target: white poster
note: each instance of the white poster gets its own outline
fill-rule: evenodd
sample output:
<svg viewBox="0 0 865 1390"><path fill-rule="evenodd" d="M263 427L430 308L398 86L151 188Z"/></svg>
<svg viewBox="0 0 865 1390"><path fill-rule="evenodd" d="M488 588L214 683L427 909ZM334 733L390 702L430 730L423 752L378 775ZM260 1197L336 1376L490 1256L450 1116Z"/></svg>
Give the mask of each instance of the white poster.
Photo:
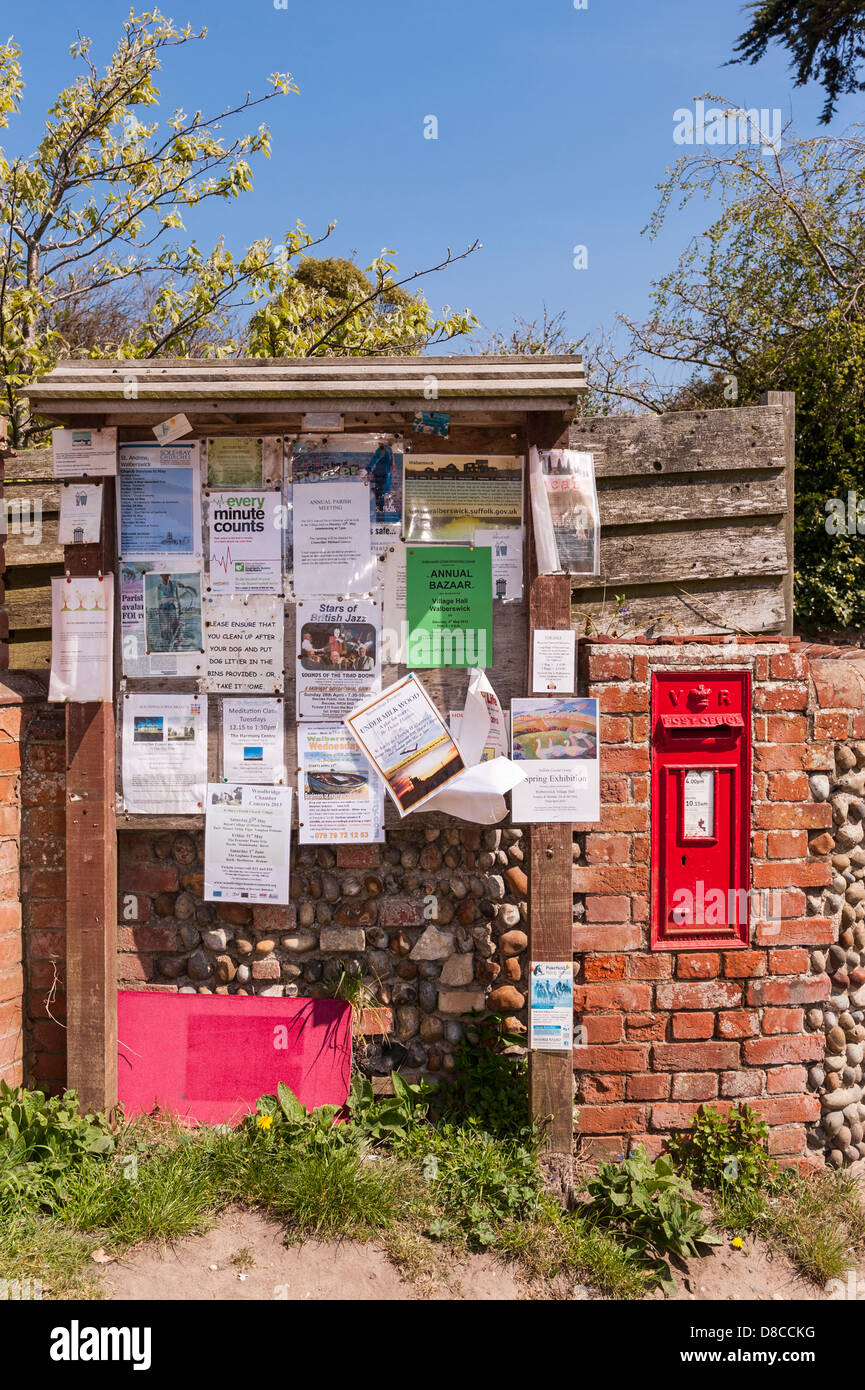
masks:
<svg viewBox="0 0 865 1390"><path fill-rule="evenodd" d="M296 660L296 710L298 719L339 723L358 703L381 689L380 648L380 606L372 600L320 600L314 604L298 601L296 626L298 650Z"/></svg>
<svg viewBox="0 0 865 1390"><path fill-rule="evenodd" d="M553 630L535 629L533 635L533 688L534 692L571 694L574 690L576 637L572 630Z"/></svg>
<svg viewBox="0 0 865 1390"><path fill-rule="evenodd" d="M530 1034L529 1045L531 1050L571 1051L573 1044L573 961L532 962L530 969Z"/></svg>
<svg viewBox="0 0 865 1390"><path fill-rule="evenodd" d="M65 483L60 490L60 506L58 532L58 542L64 545L98 543L100 539L103 501L103 484Z"/></svg>
<svg viewBox="0 0 865 1390"><path fill-rule="evenodd" d="M480 547L490 546L492 559L493 597L503 601L521 600L523 596L523 566L524 532L522 527L502 529L476 529L474 533L474 544Z"/></svg>
<svg viewBox="0 0 865 1390"><path fill-rule="evenodd" d="M212 491L207 495L209 534L209 583L212 593L261 593L278 594L282 592L282 559L283 507L281 491L255 491L242 489Z"/></svg>
<svg viewBox="0 0 865 1390"><path fill-rule="evenodd" d="M597 822L600 818L598 700L593 698L536 697L512 700L512 757L525 774L525 779L513 790L512 819L515 824L535 822Z"/></svg>
<svg viewBox="0 0 865 1390"><path fill-rule="evenodd" d="M406 616L406 546L399 541L395 546L388 548L379 563L380 585L379 590L382 602L382 664L405 664L407 659L407 640L408 626Z"/></svg>
<svg viewBox="0 0 865 1390"><path fill-rule="evenodd" d="M122 667L124 675L136 677L183 676L202 677L205 665L201 602L201 574L197 571L154 570L149 562L122 562L120 568L120 588Z"/></svg>
<svg viewBox="0 0 865 1390"><path fill-rule="evenodd" d="M489 726L482 750L480 761L487 762L497 757L507 758L509 754L509 711L499 709L498 715L490 718ZM463 747L463 727L464 711L452 709L449 713L449 728L461 748Z"/></svg>
<svg viewBox="0 0 865 1390"><path fill-rule="evenodd" d="M254 698L240 699L225 698L222 702L223 736L223 755L222 776L227 781L263 784L283 784L286 778L284 751L284 703L281 698L261 699Z"/></svg>
<svg viewBox="0 0 865 1390"><path fill-rule="evenodd" d="M358 595L368 593L374 585L375 573L371 542L370 509L368 484L355 478L293 486L292 502L294 591L297 598L312 598L323 594Z"/></svg>
<svg viewBox="0 0 865 1390"><path fill-rule="evenodd" d="M52 431L53 472L55 477L74 477L114 476L117 472L117 428L92 429L58 428Z"/></svg>
<svg viewBox="0 0 865 1390"><path fill-rule="evenodd" d="M52 577L52 650L48 700L81 703L112 701L113 697L112 665L113 645L113 576L109 574L98 578Z"/></svg>
<svg viewBox="0 0 865 1390"><path fill-rule="evenodd" d="M289 900L289 861L291 818L291 787L208 784L205 829L205 901L287 904Z"/></svg>
<svg viewBox="0 0 865 1390"><path fill-rule="evenodd" d="M394 435L377 433L361 435L341 433L339 438L331 440L325 432L295 440L291 452L291 470L293 484L300 486L350 478L366 483L370 518L373 554L379 556L400 539L402 530L403 451L401 441ZM304 418L304 430L309 418L307 414Z"/></svg>
<svg viewBox="0 0 865 1390"><path fill-rule="evenodd" d="M124 692L122 698L122 781L124 810L131 814L194 814L203 812L207 777L207 697L202 695L161 691L152 693Z"/></svg>
<svg viewBox="0 0 865 1390"><path fill-rule="evenodd" d="M371 767L356 741L345 728L338 726L298 727L298 807L299 843L382 843L384 839L384 793L381 781Z"/></svg>
<svg viewBox="0 0 865 1390"><path fill-rule="evenodd" d="M121 445L118 451L118 550L124 560L151 560L155 566L172 563L175 568L200 569L201 545L201 504L199 446L197 442L175 443L161 446L152 440L139 443Z"/></svg>
<svg viewBox="0 0 865 1390"><path fill-rule="evenodd" d="M266 595L209 595L203 599L206 664L202 688L211 693L244 693L266 695L282 694L284 686L283 599Z"/></svg>

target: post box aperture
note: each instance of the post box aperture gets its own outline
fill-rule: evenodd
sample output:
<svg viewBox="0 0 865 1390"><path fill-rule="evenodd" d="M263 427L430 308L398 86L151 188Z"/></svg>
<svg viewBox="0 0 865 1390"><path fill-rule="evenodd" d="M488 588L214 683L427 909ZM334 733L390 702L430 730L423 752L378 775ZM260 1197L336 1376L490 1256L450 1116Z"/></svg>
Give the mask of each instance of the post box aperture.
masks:
<svg viewBox="0 0 865 1390"><path fill-rule="evenodd" d="M750 746L750 674L745 671L702 671L694 672L655 672L652 679L652 919L651 946L663 950L745 946L749 939Z"/></svg>

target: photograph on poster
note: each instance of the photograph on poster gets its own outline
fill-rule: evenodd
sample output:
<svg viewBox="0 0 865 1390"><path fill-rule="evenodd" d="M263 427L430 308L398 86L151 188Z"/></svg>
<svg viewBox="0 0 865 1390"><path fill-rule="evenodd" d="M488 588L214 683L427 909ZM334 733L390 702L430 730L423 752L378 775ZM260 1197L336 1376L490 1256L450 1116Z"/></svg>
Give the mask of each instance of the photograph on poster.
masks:
<svg viewBox="0 0 865 1390"><path fill-rule="evenodd" d="M209 586L213 593L266 593L277 594L282 592L282 557L283 511L282 495L278 490L210 491L206 496L209 533Z"/></svg>
<svg viewBox="0 0 865 1390"><path fill-rule="evenodd" d="M203 811L207 771L207 696L164 691L148 693L126 691L122 698L122 781L124 810L131 814L194 814Z"/></svg>
<svg viewBox="0 0 865 1390"><path fill-rule="evenodd" d="M284 686L284 653L283 649L284 611L282 598L252 593L248 595L205 595L202 606L205 622L205 671L201 687L211 693L244 693L264 695L282 694Z"/></svg>
<svg viewBox="0 0 865 1390"><path fill-rule="evenodd" d="M247 698L243 699L223 699L222 704L223 736L222 755L222 774L225 779L248 783L279 784L285 782L284 747L284 703L280 698L266 699Z"/></svg>
<svg viewBox="0 0 865 1390"><path fill-rule="evenodd" d="M298 818L300 843L326 842L330 843L383 842L384 790L380 779L374 774L358 744L347 729L337 726L307 726L298 729Z"/></svg>
<svg viewBox="0 0 865 1390"><path fill-rule="evenodd" d="M489 547L428 547L408 546L407 550L406 613L408 627L407 660L409 665L420 668L455 667L490 667L493 662L493 612L491 554Z"/></svg>
<svg viewBox="0 0 865 1390"><path fill-rule="evenodd" d="M338 438L328 442L322 438L298 439L292 446L292 482L298 484L348 478L366 480L369 486L369 502L373 552L378 554L400 536L402 527L403 455L399 441L385 436L356 435Z"/></svg>
<svg viewBox="0 0 865 1390"><path fill-rule="evenodd" d="M201 603L201 573L148 572L142 575L145 637L145 655L180 654L194 654L195 660L184 669L183 674L194 674L200 669L203 646Z"/></svg>
<svg viewBox="0 0 865 1390"><path fill-rule="evenodd" d="M493 456L482 458L460 455L410 455L405 459L403 488L404 506L403 532L406 542L454 544L475 542L478 528L501 530L522 527L523 461L520 456Z"/></svg>
<svg viewBox="0 0 865 1390"><path fill-rule="evenodd" d="M208 784L206 797L204 901L288 904L289 898L289 854L291 823L291 787Z"/></svg>
<svg viewBox="0 0 865 1390"><path fill-rule="evenodd" d="M100 429L59 428L52 430L53 476L75 478L101 476L114 476L117 472L117 429L113 427Z"/></svg>
<svg viewBox="0 0 865 1390"><path fill-rule="evenodd" d="M401 817L416 809L466 769L462 756L444 721L419 680L411 674L352 711L345 721L372 765L383 779Z"/></svg>
<svg viewBox="0 0 865 1390"><path fill-rule="evenodd" d="M600 799L598 723L598 700L591 698L535 697L512 700L512 759L524 769L526 779L513 790L512 816L515 823L538 821L563 822L593 822L600 818Z"/></svg>
<svg viewBox="0 0 865 1390"><path fill-rule="evenodd" d="M381 689L380 634L381 612L379 604L364 600L321 600L313 606L302 601L297 604L296 712L298 719L311 719L321 722L339 722L361 699Z"/></svg>
<svg viewBox="0 0 865 1390"><path fill-rule="evenodd" d="M104 489L102 484L67 483L60 488L60 505L58 529L58 543L63 544L85 544L96 543L100 540Z"/></svg>
<svg viewBox="0 0 865 1390"><path fill-rule="evenodd" d="M67 701L80 703L112 701L113 611L113 575L70 579L62 576L52 578L52 642L48 700Z"/></svg>
<svg viewBox="0 0 865 1390"><path fill-rule="evenodd" d="M168 559L201 560L201 521L199 447L196 442L162 445L148 442L121 445L118 451L118 551L125 560L144 559L159 564Z"/></svg>

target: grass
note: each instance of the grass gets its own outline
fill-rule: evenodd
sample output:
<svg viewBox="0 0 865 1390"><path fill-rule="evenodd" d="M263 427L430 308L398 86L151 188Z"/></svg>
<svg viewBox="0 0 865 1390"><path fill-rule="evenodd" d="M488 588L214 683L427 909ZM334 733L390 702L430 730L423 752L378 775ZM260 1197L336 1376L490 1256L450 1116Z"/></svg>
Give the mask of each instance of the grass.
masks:
<svg viewBox="0 0 865 1390"><path fill-rule="evenodd" d="M771 1191L761 1190L739 1193L733 1184L711 1196L716 1225L731 1233L746 1232L762 1236L771 1246L784 1252L802 1273L820 1285L840 1276L865 1254L865 1215L860 1184L848 1172L828 1169L802 1177L791 1173L787 1182Z"/></svg>

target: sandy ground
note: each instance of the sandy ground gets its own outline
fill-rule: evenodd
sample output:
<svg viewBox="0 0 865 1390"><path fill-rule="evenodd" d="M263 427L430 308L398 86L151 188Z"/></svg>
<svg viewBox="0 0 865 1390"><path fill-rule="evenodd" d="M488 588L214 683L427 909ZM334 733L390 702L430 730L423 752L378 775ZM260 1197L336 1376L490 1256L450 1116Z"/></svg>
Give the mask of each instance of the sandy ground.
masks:
<svg viewBox="0 0 865 1390"><path fill-rule="evenodd" d="M257 1214L238 1210L223 1214L207 1234L182 1240L171 1247L144 1246L99 1271L108 1297L117 1300L284 1300L288 1301L351 1300L399 1301L436 1298L475 1301L530 1299L539 1295L521 1280L513 1267L491 1256L476 1255L459 1264L449 1263L443 1250L436 1286L420 1287L404 1280L382 1249L374 1244L311 1241L286 1247L281 1226ZM755 1300L822 1300L824 1291L799 1274L785 1256L772 1251L760 1241L748 1239L740 1250L728 1242L676 1272L679 1300L710 1301ZM597 1291L579 1286L574 1290L559 1288L559 1297L598 1298Z"/></svg>
<svg viewBox="0 0 865 1390"><path fill-rule="evenodd" d="M282 1226L255 1213L235 1211L224 1214L207 1234L182 1240L171 1248L142 1247L104 1270L104 1279L112 1299L171 1300L409 1300L433 1297L473 1300L506 1300L520 1297L520 1287L508 1267L491 1257L474 1256L464 1264L442 1268L443 1286L433 1293L405 1281L381 1248L373 1244L307 1241L301 1245L285 1246Z"/></svg>

